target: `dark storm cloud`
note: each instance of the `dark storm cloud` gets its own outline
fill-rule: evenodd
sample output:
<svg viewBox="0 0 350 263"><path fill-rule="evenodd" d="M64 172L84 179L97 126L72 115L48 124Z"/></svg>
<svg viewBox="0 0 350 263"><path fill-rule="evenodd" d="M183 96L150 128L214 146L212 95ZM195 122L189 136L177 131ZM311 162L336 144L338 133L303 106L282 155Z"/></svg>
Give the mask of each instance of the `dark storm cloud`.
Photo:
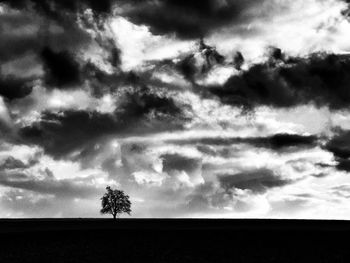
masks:
<svg viewBox="0 0 350 263"><path fill-rule="evenodd" d="M350 104L350 92L348 88L350 84L350 56L318 53L305 58L286 58L278 49L274 49L271 53L270 59L266 63L254 65L246 71L231 77L223 86L211 87L207 87L208 91L218 97L223 103L251 108L262 105L280 108L286 107L290 107L312 103L318 106L328 106L332 109L339 109L348 108Z"/></svg>
<svg viewBox="0 0 350 263"><path fill-rule="evenodd" d="M47 153L58 157L70 152L78 148L87 142L91 142L103 134L108 134L117 129L119 123L115 120L114 116L107 114L102 114L97 112L75 111L66 111L57 114L46 112L42 113L41 120L31 126L24 127L20 133L25 142L41 145Z"/></svg>
<svg viewBox="0 0 350 263"><path fill-rule="evenodd" d="M118 89L118 87L132 86L141 89L149 84L149 86L156 87L161 89L165 89L165 85L162 81L160 86L155 85L150 81L150 77L147 71L144 75L140 73L136 73L132 71L126 72L121 72L108 73L102 70L92 63L89 62L82 66L82 73L83 78L88 79L93 96L100 99L103 95L115 93Z"/></svg>
<svg viewBox="0 0 350 263"><path fill-rule="evenodd" d="M22 161L11 156L0 162L0 171L5 170L24 169L30 167L36 163L37 161L33 159L34 160L30 160L27 164Z"/></svg>
<svg viewBox="0 0 350 263"><path fill-rule="evenodd" d="M1 62L5 62L13 58L13 57L20 56L29 51L32 50L38 46L38 41L36 33L38 29L37 26L39 22L36 18L32 18L29 14L15 13L2 13L0 16L0 56ZM17 31L23 34L12 34Z"/></svg>
<svg viewBox="0 0 350 263"><path fill-rule="evenodd" d="M271 188L284 186L291 183L291 180L283 179L273 171L268 169L259 169L261 170L251 171L230 175L231 174L218 175L218 179L222 187L227 191L231 190L235 188L246 190L250 190L256 193L263 193Z"/></svg>
<svg viewBox="0 0 350 263"><path fill-rule="evenodd" d="M1 62L4 62L19 58L29 53L39 54L46 44L58 50L68 48L71 50L75 50L91 40L87 33L80 28L78 26L75 21L66 21L58 22L45 19L36 13L25 10L21 10L21 12L16 12L13 10L6 10L5 13L0 14L0 56Z"/></svg>
<svg viewBox="0 0 350 263"><path fill-rule="evenodd" d="M33 79L29 78L21 78L20 76L8 75L1 75L1 71L0 74L0 95L9 100L11 100L23 98L30 94L32 90L33 86Z"/></svg>
<svg viewBox="0 0 350 263"><path fill-rule="evenodd" d="M45 73L45 80L46 84L51 86L62 87L80 84L81 82L81 72L79 62L75 61L74 56L67 51L56 52L49 48L50 47L45 47L41 53L41 57L43 61Z"/></svg>
<svg viewBox="0 0 350 263"><path fill-rule="evenodd" d="M142 0L125 1L118 1L127 5L123 9L122 14L131 19L132 23L150 25L150 30L155 34L176 34L178 37L187 39L203 37L213 30L228 25L233 22L240 23L248 19L246 12L253 6L258 6L264 2L264 0L257 1L251 0L229 0L225 1L215 0L205 0L201 1L191 0L166 0L162 1Z"/></svg>
<svg viewBox="0 0 350 263"><path fill-rule="evenodd" d="M51 48L43 46L49 45L57 50L64 48L68 48L74 50L88 39L87 35L81 30L77 28L74 24L67 28L60 27L56 25L56 30L50 29L50 25L44 25L42 20L33 14L25 13L11 12L0 15L0 68L5 62L11 63L24 58L30 54L35 58L27 66L27 71L33 68L40 68L40 60L36 58L41 57L47 74L46 81L51 85L56 84L61 87L64 84L73 84L79 74L78 70L73 62L73 58L62 51L53 52ZM20 71L14 69L10 74L0 73L0 95L10 100L23 98L27 96L31 93L34 80L40 78L40 76L23 77Z"/></svg>
<svg viewBox="0 0 350 263"><path fill-rule="evenodd" d="M201 162L199 159L187 157L179 154L165 154L160 156L160 157L163 161L163 171L169 173L167 172L176 171L184 171L187 173L191 173L198 169L198 167L200 167Z"/></svg>
<svg viewBox="0 0 350 263"><path fill-rule="evenodd" d="M270 136L270 137L257 139L256 144L257 146L261 145L264 147L270 147L274 149L280 149L286 147L302 147L304 146L309 147L313 147L316 145L317 141L317 137L315 136L306 136L294 134L277 134Z"/></svg>
<svg viewBox="0 0 350 263"><path fill-rule="evenodd" d="M343 171L350 172L350 131L348 130L344 130L338 129L337 131L336 129L336 134L331 140L326 143L325 148L327 150L333 153L334 156L337 162L336 166L335 167L339 170Z"/></svg>
<svg viewBox="0 0 350 263"><path fill-rule="evenodd" d="M68 13L74 14L80 11L85 8L90 8L94 11L95 15L102 15L111 13L114 0L101 0L97 1L93 0L77 0L79 1L71 0L0 0L0 3L3 3L13 8L21 10L24 9L31 10L29 9L34 9L38 12L46 15L51 18L58 19L62 19L62 15L66 15Z"/></svg>
<svg viewBox="0 0 350 263"><path fill-rule="evenodd" d="M23 141L29 143L37 144L43 147L47 153L58 158L77 150L82 150L86 146L94 144L96 140L104 136L113 135L124 136L132 134L140 134L164 130L181 129L186 119L182 113L182 111L176 104L173 99L149 92L145 90L132 93L127 93L123 99L123 103L111 114L94 111L70 110L57 113L46 112L42 113L41 120L21 129L20 134Z"/></svg>
<svg viewBox="0 0 350 263"><path fill-rule="evenodd" d="M39 79L42 78L46 87L67 88L81 84L85 76L80 65L81 61L77 57L78 52L93 43L97 43L108 55L107 60L115 69L120 63L120 51L116 46L113 40L105 34L104 23L107 16L111 14L113 2L104 0L100 1L85 0L81 1L30 0L8 1L0 0L0 4L4 4L5 11L0 14L0 57L1 63L12 62L30 55L34 57L32 62L37 64L27 65L32 68L43 68L45 75L35 76ZM30 94L31 88L26 88L28 80L23 78L20 72L13 72L13 76L0 76L0 94L10 99L22 98ZM93 19L87 25L83 12L87 8L91 8L93 12ZM88 27L96 33L95 38L89 35L84 26Z"/></svg>
<svg viewBox="0 0 350 263"><path fill-rule="evenodd" d="M340 159L339 158L338 163L336 166L337 169L342 171L349 172L350 172L350 160L346 159Z"/></svg>
<svg viewBox="0 0 350 263"><path fill-rule="evenodd" d="M0 31L0 58L2 63L22 56L34 50L37 50L40 45L40 41L37 37L37 35L31 36L27 35L19 36L7 36L3 34Z"/></svg>
<svg viewBox="0 0 350 263"><path fill-rule="evenodd" d="M226 146L227 145L244 143L252 145L255 147L259 147L268 148L275 150L281 150L286 149L291 147L295 148L312 147L316 146L318 140L317 136L308 136L293 134L277 134L265 137L242 137L220 138L221 137L213 138L204 138L184 140L169 140L169 142L180 145L193 144L201 146L206 145Z"/></svg>
<svg viewBox="0 0 350 263"><path fill-rule="evenodd" d="M178 117L182 114L182 110L175 102L171 97L166 97L162 95L156 93L152 93L147 87L144 86L132 92L129 92L126 94L125 101L122 105L122 110L126 116L131 119L137 118L153 112L157 116L158 114L168 116L173 116Z"/></svg>
<svg viewBox="0 0 350 263"><path fill-rule="evenodd" d="M196 73L197 69L194 62L194 57L193 55L189 55L180 61L177 65L177 67L179 71L185 78L186 79L190 81L194 81L194 79L193 78Z"/></svg>
<svg viewBox="0 0 350 263"><path fill-rule="evenodd" d="M241 70L241 66L243 65L244 61L245 61L242 53L238 51L234 54L233 58L233 62L232 62L234 67L238 70Z"/></svg>
<svg viewBox="0 0 350 263"><path fill-rule="evenodd" d="M223 64L226 58L220 54L215 48L205 44L202 38L199 43L199 49L198 51L201 55L204 60L204 62L199 69L196 59L195 54L191 54L187 56L178 62L175 66L175 68L189 81L193 83L195 79L195 75L208 73L214 66L219 64Z"/></svg>
<svg viewBox="0 0 350 263"><path fill-rule="evenodd" d="M342 11L342 15L346 16L344 17L349 17L350 19L350 0L341 0L349 5L348 6L348 7Z"/></svg>
<svg viewBox="0 0 350 263"><path fill-rule="evenodd" d="M350 158L350 131L348 130L344 130L338 129L336 132L335 136L326 144L325 148L329 151L333 153L335 157L345 159Z"/></svg>

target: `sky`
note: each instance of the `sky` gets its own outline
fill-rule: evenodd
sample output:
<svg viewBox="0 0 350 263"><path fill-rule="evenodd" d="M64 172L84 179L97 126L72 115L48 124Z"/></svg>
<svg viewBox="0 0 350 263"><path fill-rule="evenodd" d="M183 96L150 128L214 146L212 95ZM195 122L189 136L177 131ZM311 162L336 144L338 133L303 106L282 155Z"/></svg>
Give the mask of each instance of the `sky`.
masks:
<svg viewBox="0 0 350 263"><path fill-rule="evenodd" d="M100 217L101 199L107 185L125 191L132 203L132 218L265 218L350 219L350 2L346 0L137 0L82 0L78 1L46 0L0 0L0 218Z"/></svg>

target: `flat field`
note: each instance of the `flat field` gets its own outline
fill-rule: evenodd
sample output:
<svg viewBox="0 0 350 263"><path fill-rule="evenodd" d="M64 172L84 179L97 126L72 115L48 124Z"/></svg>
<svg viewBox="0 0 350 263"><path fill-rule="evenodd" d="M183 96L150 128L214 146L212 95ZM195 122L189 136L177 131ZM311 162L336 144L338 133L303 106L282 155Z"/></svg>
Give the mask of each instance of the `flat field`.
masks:
<svg viewBox="0 0 350 263"><path fill-rule="evenodd" d="M274 262L278 263L289 262L293 263L306 262L345 262L350 262L350 222L344 221L277 220L241 220L193 219L120 219L116 221L105 219L15 219L11 220L0 220L0 262L58 262L62 263L77 262L96 262L100 263L115 262L127 263L132 262L196 263L207 262L213 263L228 262Z"/></svg>

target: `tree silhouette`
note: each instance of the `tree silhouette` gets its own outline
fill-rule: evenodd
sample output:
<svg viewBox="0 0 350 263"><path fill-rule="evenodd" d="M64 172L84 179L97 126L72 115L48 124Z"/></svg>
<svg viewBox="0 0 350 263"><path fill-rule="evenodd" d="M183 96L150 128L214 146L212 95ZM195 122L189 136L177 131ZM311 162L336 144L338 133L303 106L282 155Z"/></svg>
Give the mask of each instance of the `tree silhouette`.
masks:
<svg viewBox="0 0 350 263"><path fill-rule="evenodd" d="M122 213L126 213L130 215L131 211L131 203L128 195L124 194L124 192L120 190L115 189L115 190L110 188L112 187L108 186L106 188L107 192L105 193L101 199L102 200L101 205L102 205L102 209L100 210L101 214L112 214L114 219L115 219Z"/></svg>

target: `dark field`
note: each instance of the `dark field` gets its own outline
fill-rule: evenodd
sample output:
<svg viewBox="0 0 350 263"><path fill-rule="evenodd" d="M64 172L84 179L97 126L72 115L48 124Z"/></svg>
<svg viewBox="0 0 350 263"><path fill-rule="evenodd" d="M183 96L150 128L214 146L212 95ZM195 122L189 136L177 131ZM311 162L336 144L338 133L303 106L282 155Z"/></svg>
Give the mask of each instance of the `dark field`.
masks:
<svg viewBox="0 0 350 263"><path fill-rule="evenodd" d="M192 263L209 262L320 262L350 262L350 223L342 221L305 221L283 220L185 220L171 219L167 220L129 219L122 219L116 222L110 220L90 219L34 220L0 220L0 262L75 262L166 262Z"/></svg>

